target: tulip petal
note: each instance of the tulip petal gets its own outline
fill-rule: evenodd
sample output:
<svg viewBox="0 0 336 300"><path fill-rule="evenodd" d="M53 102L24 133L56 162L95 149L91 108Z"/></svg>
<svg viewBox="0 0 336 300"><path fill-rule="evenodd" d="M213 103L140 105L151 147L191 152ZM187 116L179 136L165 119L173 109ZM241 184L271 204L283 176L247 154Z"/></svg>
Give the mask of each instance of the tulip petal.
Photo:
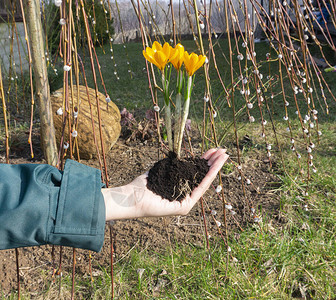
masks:
<svg viewBox="0 0 336 300"><path fill-rule="evenodd" d="M146 47L146 52L149 56L154 57L154 55L155 51L151 48L150 47Z"/></svg>
<svg viewBox="0 0 336 300"><path fill-rule="evenodd" d="M163 70L168 61L168 60L165 54L161 51L157 51L154 56L156 61L158 65L157 66L161 69L159 70Z"/></svg>
<svg viewBox="0 0 336 300"><path fill-rule="evenodd" d="M143 54L146 59L150 62L151 62L152 64L155 59L152 55L149 55L149 53L144 51L143 50Z"/></svg>
<svg viewBox="0 0 336 300"><path fill-rule="evenodd" d="M194 72L198 70L204 63L206 59L206 56L200 55L198 57L198 61L194 68Z"/></svg>
<svg viewBox="0 0 336 300"><path fill-rule="evenodd" d="M155 51L153 52L162 51L162 48L161 44L156 41L155 40L152 46L152 49Z"/></svg>
<svg viewBox="0 0 336 300"><path fill-rule="evenodd" d="M175 55L174 58L171 59L171 62L176 70L179 70L181 67L183 63L184 59L184 48L181 44L177 44L175 48L173 50L175 51Z"/></svg>
<svg viewBox="0 0 336 300"><path fill-rule="evenodd" d="M167 56L165 57L170 57L171 52L172 48L167 42L163 45L162 50L162 52Z"/></svg>

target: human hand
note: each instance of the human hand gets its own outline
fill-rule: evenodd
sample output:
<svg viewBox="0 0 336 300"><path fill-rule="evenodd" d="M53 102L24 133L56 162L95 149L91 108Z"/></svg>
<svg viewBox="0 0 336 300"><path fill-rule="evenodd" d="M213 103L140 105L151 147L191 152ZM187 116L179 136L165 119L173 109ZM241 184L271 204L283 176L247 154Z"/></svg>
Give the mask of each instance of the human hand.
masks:
<svg viewBox="0 0 336 300"><path fill-rule="evenodd" d="M177 201L170 201L155 194L147 188L147 175L145 174L138 177L128 185L120 187L102 190L106 205L106 220L125 219L143 217L157 217L179 215L186 215L203 195L209 187L228 158L228 156L225 149L210 149L201 157L207 160L210 167L208 172L200 184L192 191L191 195L187 195L181 202Z"/></svg>

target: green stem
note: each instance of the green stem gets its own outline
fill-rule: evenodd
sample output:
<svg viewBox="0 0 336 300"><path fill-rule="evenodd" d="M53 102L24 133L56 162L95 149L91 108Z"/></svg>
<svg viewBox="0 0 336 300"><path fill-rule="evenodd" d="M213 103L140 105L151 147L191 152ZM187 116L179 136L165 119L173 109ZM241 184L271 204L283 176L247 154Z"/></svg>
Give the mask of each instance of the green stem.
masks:
<svg viewBox="0 0 336 300"><path fill-rule="evenodd" d="M175 124L174 125L174 152L177 153L178 153L178 148L180 137L181 116L181 108L182 94L180 93L179 92L176 96L175 111L175 115L174 120Z"/></svg>
<svg viewBox="0 0 336 300"><path fill-rule="evenodd" d="M162 74L162 82L164 94L165 112L165 122L166 126L168 143L169 149L171 151L173 151L172 130L171 121L171 112L169 96L169 91L168 84L166 81L165 76L163 71Z"/></svg>
<svg viewBox="0 0 336 300"><path fill-rule="evenodd" d="M180 158L182 141L183 137L183 134L185 126L189 111L190 99L192 87L192 81L193 83L192 76L188 76L188 78L186 94L183 110L182 120L181 123L180 127L178 144L176 153L178 158Z"/></svg>
<svg viewBox="0 0 336 300"><path fill-rule="evenodd" d="M176 99L175 107L174 124L174 152L178 154L178 148L180 133L181 120L182 102L182 94L183 78L183 74L182 70L178 70L177 89L176 87L177 92Z"/></svg>

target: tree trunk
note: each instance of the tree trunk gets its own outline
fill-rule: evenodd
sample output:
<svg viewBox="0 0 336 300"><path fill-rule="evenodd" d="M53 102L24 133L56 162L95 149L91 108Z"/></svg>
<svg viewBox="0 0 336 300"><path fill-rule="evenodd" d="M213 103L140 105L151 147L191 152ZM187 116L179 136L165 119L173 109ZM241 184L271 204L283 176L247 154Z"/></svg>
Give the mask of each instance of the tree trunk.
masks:
<svg viewBox="0 0 336 300"><path fill-rule="evenodd" d="M25 0L27 12L27 20L32 56L32 62L35 78L36 97L39 108L41 135L41 146L42 146L45 158L48 164L55 166L57 163L57 151L55 133L50 97L50 90L47 71L45 52L43 32L41 23L40 0Z"/></svg>

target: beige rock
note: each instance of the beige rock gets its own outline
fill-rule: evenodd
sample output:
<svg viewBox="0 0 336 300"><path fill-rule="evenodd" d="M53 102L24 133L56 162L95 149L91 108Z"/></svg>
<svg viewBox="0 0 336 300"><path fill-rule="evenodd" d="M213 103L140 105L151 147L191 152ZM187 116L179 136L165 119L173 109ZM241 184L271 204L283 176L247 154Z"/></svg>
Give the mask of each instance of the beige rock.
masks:
<svg viewBox="0 0 336 300"><path fill-rule="evenodd" d="M64 127L64 142L68 143L71 140L74 156L77 159L77 147L80 159L89 159L97 157L97 147L94 138L92 123L89 100L90 99L94 124L94 130L100 155L102 153L97 107L96 94L94 89L89 88L89 99L85 86L79 86L79 99L77 95L77 89L74 85L74 97L71 96L71 91L69 88L69 111L71 114L70 136L69 134L69 117L65 127L64 126L65 107L63 100L63 88L56 91L51 95L51 99L54 116L54 123L56 134L57 143L59 146ZM117 106L112 102L106 103L106 97L102 93L98 92L98 97L100 105L100 111L102 132L105 154L109 151L116 142L120 135L121 128L120 121L120 112ZM74 119L74 112L76 106L78 109L78 117ZM77 138L72 137L71 135L75 129L77 132ZM67 151L67 157L70 157L70 146Z"/></svg>

